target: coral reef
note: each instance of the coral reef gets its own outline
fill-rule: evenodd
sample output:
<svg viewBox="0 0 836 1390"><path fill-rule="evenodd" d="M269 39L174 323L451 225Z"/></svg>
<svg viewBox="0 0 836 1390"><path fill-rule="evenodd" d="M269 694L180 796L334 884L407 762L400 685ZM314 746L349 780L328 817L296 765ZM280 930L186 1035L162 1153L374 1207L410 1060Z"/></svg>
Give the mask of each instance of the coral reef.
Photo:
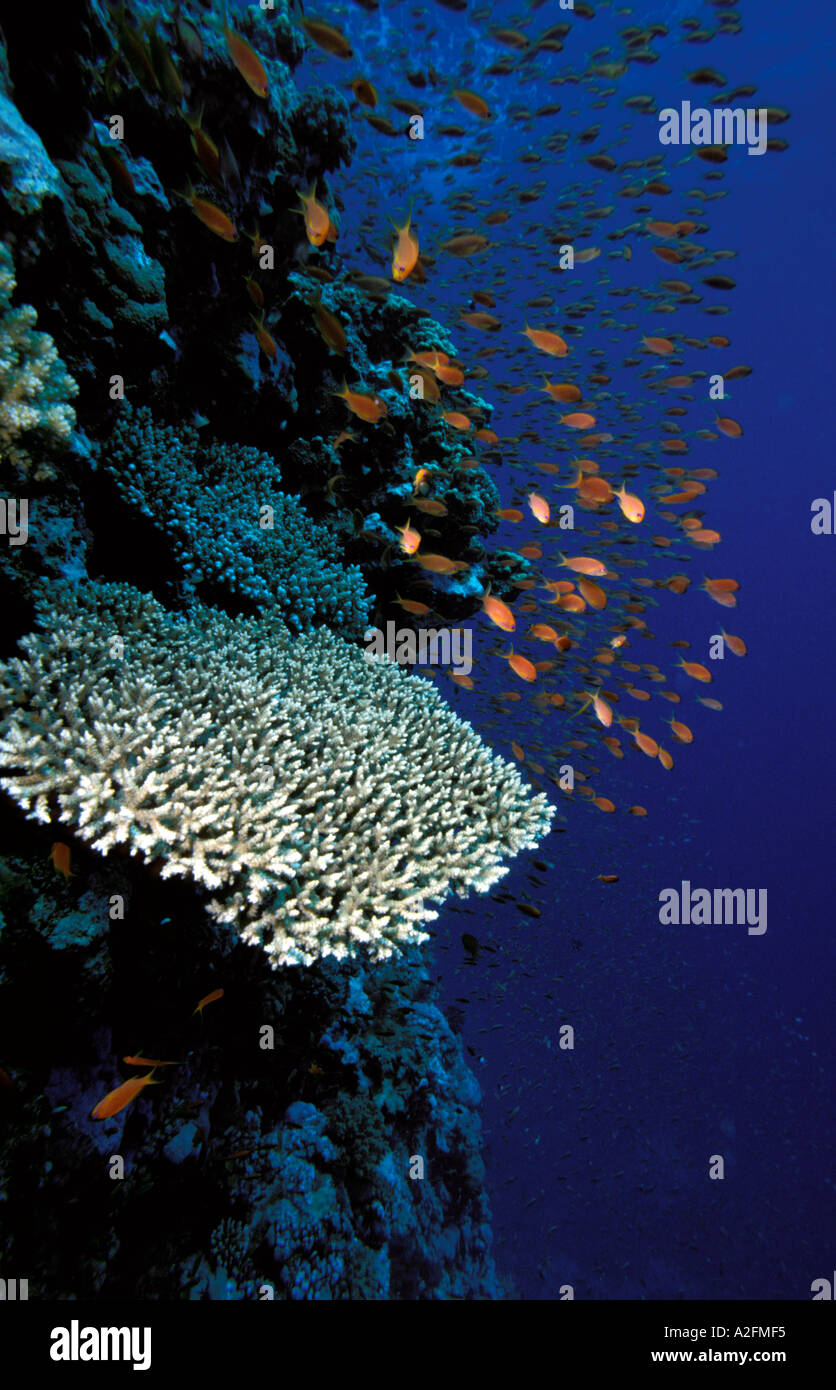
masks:
<svg viewBox="0 0 836 1390"><path fill-rule="evenodd" d="M47 334L36 331L37 314L31 304L12 309L11 301L15 288L14 264L8 247L0 242L0 461L12 464L20 476L33 473L36 479L50 476L49 463L37 456L39 447L54 448L56 441L68 441L75 421L75 414L68 400L77 393L76 384L65 370L52 339Z"/></svg>
<svg viewBox="0 0 836 1390"><path fill-rule="evenodd" d="M9 97L0 92L0 183L13 208L19 213L32 213L39 210L45 198L60 193L60 175L50 160L39 136L22 118L16 107Z"/></svg>
<svg viewBox="0 0 836 1390"><path fill-rule="evenodd" d="M188 426L176 430L153 422L150 411L127 409L101 452L103 469L114 479L121 498L134 510L134 527L129 517L123 533L128 536L136 529L137 514L152 523L178 567L178 579L186 582L199 597L228 605L230 600L252 612L276 609L293 632L308 629L313 624L328 623L347 636L360 636L369 616L362 575L356 567L346 569L337 561L337 543L332 533L312 521L295 498L277 490L279 470L272 459L254 449L207 440Z"/></svg>
<svg viewBox="0 0 836 1390"><path fill-rule="evenodd" d="M308 45L291 0L236 8L229 19L265 65L269 91L257 96L233 63L218 8L201 0L123 5L61 5L38 27L18 6L4 15L0 60L0 458L25 486L30 502L28 543L0 549L6 661L0 667L0 973L0 1244L11 1267L32 1272L32 1297L405 1299L498 1297L479 1150L478 1087L434 998L425 927L449 892L485 891L506 871L501 862L546 834L553 810L447 706L429 683L365 657L358 644L372 603L384 610L397 591L443 596L448 619L474 612L482 588L508 595L529 565L488 545L499 500L476 443L441 420L446 408L487 426L491 409L466 380L437 399L412 397L409 353L456 347L441 325L386 283L347 268L333 240L312 249L294 207L313 183L338 232L342 206L333 175L353 154L357 119L343 91L316 82L297 89L293 71ZM462 563L453 577L423 574L397 545L420 468L443 514L421 517L425 545ZM141 1050L175 1061L163 1081L103 1124L90 1115ZM334 395L344 376L385 399L388 417L376 427L357 420ZM317 303L341 322L346 352L329 348L314 316ZM236 234L222 238L198 214L195 197L223 212ZM198 1018L193 1004L221 981L226 997ZM41 624L13 658L15 636L31 629L34 599ZM70 868L62 878L51 853L58 838ZM119 1182L108 1169L117 1152L125 1161Z"/></svg>
<svg viewBox="0 0 836 1390"><path fill-rule="evenodd" d="M425 938L421 925L438 915L427 906L454 892L485 891L503 875L502 859L536 843L549 828L553 809L447 707L430 684L385 661L369 661L361 650L322 629L294 639L278 618L239 620L198 605L188 618L175 618L152 599L122 585L51 588L40 617L45 630L24 640L25 657L2 668L0 703L5 713L0 753L7 774L0 783L34 818L49 824L55 803L61 819L102 852L122 843L148 860L164 859L163 876L184 876L219 894L208 906L213 915L268 952L274 965L353 955L361 947L378 959Z"/></svg>

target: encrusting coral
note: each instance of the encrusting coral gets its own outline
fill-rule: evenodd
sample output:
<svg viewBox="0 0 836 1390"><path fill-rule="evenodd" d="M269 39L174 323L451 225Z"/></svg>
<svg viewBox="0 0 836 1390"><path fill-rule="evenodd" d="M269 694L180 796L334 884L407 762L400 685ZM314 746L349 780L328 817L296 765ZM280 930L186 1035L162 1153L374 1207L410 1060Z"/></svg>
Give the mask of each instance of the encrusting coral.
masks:
<svg viewBox="0 0 836 1390"><path fill-rule="evenodd" d="M0 462L11 462L22 476L28 476L34 465L29 451L38 432L52 436L53 440L68 440L75 422L75 413L67 401L78 392L76 383L66 372L50 335L36 331L37 312L30 304L12 309L11 300L16 284L12 256L7 246L0 242ZM47 465L42 464L34 476L54 476Z"/></svg>
<svg viewBox="0 0 836 1390"><path fill-rule="evenodd" d="M275 966L366 953L378 961L427 938L420 926L438 915L427 904L473 890L485 892L506 872L501 860L535 844L548 830L554 809L445 704L432 685L322 629L294 638L279 618L238 619L196 604L188 617L177 617L128 585L52 586L40 605L41 628L23 640L24 657L0 666L0 762L6 774L0 783L36 820L65 822L101 852L118 845L163 864L162 876L184 876L216 894L207 906L218 922L234 926L245 941L263 946Z"/></svg>

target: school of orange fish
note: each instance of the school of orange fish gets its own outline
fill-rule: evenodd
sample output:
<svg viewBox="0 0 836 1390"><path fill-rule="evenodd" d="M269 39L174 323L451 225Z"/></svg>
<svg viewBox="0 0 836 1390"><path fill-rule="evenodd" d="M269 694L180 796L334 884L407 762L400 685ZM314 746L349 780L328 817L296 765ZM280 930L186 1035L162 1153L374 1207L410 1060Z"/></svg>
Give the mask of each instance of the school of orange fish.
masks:
<svg viewBox="0 0 836 1390"><path fill-rule="evenodd" d="M711 247L707 213L721 196L725 147L705 146L661 154L653 118L646 124L645 157L618 161L612 151L629 139L629 123L601 142L600 125L578 130L579 111L551 101L535 109L502 94L502 82L547 83L573 100L578 84L601 110L613 104L653 117L656 106L649 95L619 97L618 81L634 63L652 62L654 42L669 35L665 24L630 28L628 7L576 5L573 14L535 34L536 4L509 29L492 26L489 5L467 13L479 46L465 45L467 81L472 81L473 53L497 49L497 61L480 64L488 92L471 91L457 70L441 73L424 58L438 32L432 5L407 7L413 32L408 45L377 41L372 0L367 21L350 13L347 27L303 21L308 36L329 58L313 57L331 81L361 51L365 69L342 83L353 93L360 150L344 183L363 193L368 208L350 247L382 260L381 229L402 197L410 212L393 224L390 278L467 344L459 361L440 349L406 354L405 374L420 373L423 399L435 403L448 429L468 434L483 466L514 482L497 515L505 533L534 523L534 534L506 542L533 565L513 604L485 592L480 601L486 624L513 638L494 658L506 662L518 686L486 697L490 710L513 718L517 735L507 746L536 786L555 787L610 814L616 804L593 786L599 749L619 759L635 750L670 770L675 761L662 736L684 748L695 735L678 710L659 728L656 700L683 704L662 666L648 660L649 612L660 591L679 597L695 584L718 606L735 608L739 586L712 557L722 538L706 515L710 483L717 479L720 455L744 434L740 422L709 398L709 377L722 374L725 395L753 369L734 360L727 334L689 335L671 326L688 305L713 318L725 315L734 280L716 269L737 253ZM448 576L468 567L434 551L432 518L446 514L443 471L420 468L406 504L398 548L414 566L415 586L395 600L408 615L431 625L441 617L422 597L421 570ZM606 10L625 16L621 53L608 46L577 62L549 56L590 41L570 31ZM523 422L513 435L500 436L456 401L456 387L478 383ZM574 178L538 220L529 220L548 183L517 183L515 166L553 162L575 156ZM605 328L621 349L620 367L636 372L655 409L652 420L635 392L616 390L601 346L586 347L585 332ZM340 396L370 436L387 411L379 396L344 381ZM714 88L712 102L729 105L752 98L754 87L726 89L723 75L703 66L683 77L683 87ZM303 196L306 233L312 247L337 238L329 212L313 190ZM739 15L725 5L715 32L684 20L676 37L682 46L739 31ZM490 197L478 172L499 137L496 124L519 131L519 143L490 175ZM697 685L713 682L708 664L681 655L676 668ZM670 316L665 334L625 319L636 311ZM319 279L346 265L333 245L327 262L308 262ZM747 653L743 638L720 628L725 650L740 658ZM449 679L479 697L479 677L454 672ZM404 150L421 150L419 175L410 174ZM349 269L374 291L373 265ZM640 285L615 276L616 263L642 275ZM558 773L568 757L576 780L570 792ZM424 238L420 224L441 219L447 229ZM405 128L379 113L386 106L410 119ZM721 710L721 701L706 694L696 698L708 710ZM770 126L788 119L785 109L770 107ZM437 0L446 10L465 11L465 1ZM423 141L410 139L416 117L423 123ZM521 301L532 322L515 323ZM369 74L386 70L385 91ZM767 149L779 152L787 143L771 137ZM687 652L692 642L681 637L670 644ZM319 323L327 342L338 327ZM498 345L470 346L490 334ZM442 188L436 203L424 189Z"/></svg>

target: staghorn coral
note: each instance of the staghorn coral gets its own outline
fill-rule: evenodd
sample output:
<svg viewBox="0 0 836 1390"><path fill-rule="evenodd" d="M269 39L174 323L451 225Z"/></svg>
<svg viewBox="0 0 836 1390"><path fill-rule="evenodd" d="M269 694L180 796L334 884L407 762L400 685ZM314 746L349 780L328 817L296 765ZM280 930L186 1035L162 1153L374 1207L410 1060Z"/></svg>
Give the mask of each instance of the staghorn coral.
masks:
<svg viewBox="0 0 836 1390"><path fill-rule="evenodd" d="M64 441L70 437L75 421L75 414L67 399L78 393L76 384L66 372L50 336L36 331L37 312L30 304L12 309L11 300L15 287L14 266L10 250L0 242L0 462L11 462L22 476L28 476L34 467L29 451L40 433ZM54 476L48 465L41 464L35 478Z"/></svg>
<svg viewBox="0 0 836 1390"><path fill-rule="evenodd" d="M216 894L207 907L218 923L234 926L245 941L263 946L274 965L311 962L329 954L341 959L364 949L376 960L427 938L420 926L438 915L429 905L454 892L486 891L506 872L500 861L536 843L547 832L553 812L543 795L533 795L513 766L490 752L470 726L453 713L430 684L384 661L376 661L322 628L295 640L278 618L235 619L197 604L188 618L172 616L151 598L123 585L55 586L41 604L42 632L24 638L25 656L0 668L2 786L36 819L48 823L56 816L102 853L124 843L134 853L163 861L162 875L187 877Z"/></svg>
<svg viewBox="0 0 836 1390"><path fill-rule="evenodd" d="M123 415L103 453L103 466L115 482L123 500L162 531L183 574L201 596L215 601L244 600L257 612L277 606L283 619L294 632L324 621L359 637L369 614L363 579L357 567L343 568L337 557L337 544L331 532L311 520L297 498L278 491L279 469L270 457L249 447L202 440L195 430L182 426L177 430L155 423L145 408Z"/></svg>

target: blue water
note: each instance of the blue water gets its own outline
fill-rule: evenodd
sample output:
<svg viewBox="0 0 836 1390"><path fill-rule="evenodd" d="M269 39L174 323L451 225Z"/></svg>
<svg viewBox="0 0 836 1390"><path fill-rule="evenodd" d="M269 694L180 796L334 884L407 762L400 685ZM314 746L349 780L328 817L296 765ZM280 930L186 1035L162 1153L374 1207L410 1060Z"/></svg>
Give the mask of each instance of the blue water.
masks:
<svg viewBox="0 0 836 1390"><path fill-rule="evenodd" d="M590 205L618 205L583 244L615 249L604 233L633 219L633 201L614 196L623 179L591 170L582 158L631 123L618 159L656 154L657 121L620 105L630 92L652 92L660 106L708 101L716 89L687 84L685 72L709 64L735 85L756 85L756 103L790 108L792 119L769 132L788 139L790 149L755 159L733 149L720 182L705 181L708 164L667 162L675 195L654 201L652 217L682 217L688 188L726 189L727 196L707 204L705 245L737 253L710 268L737 281L727 318L706 319L701 305L663 317L613 299L611 312L633 332L601 328L593 311L571 345L574 365L613 373L609 388L641 399L646 422L661 414L637 369L620 367L642 333L727 334L733 342L721 362L749 363L754 375L731 383L727 411L745 426L741 440L694 441L690 456L662 461L719 470L706 502L707 520L724 538L713 554L693 556L691 591L682 599L664 593L646 616L657 639L634 656L672 669L671 639L688 639L691 659L704 660L707 638L723 627L746 638L748 657L727 656L710 689L724 710L703 709L681 673L668 680L696 737L666 775L653 760L596 753L596 789L617 802L615 816L552 794L566 823L534 854L554 866L531 886L530 855L521 856L499 891L530 892L542 918L523 917L514 904L479 899L443 911L434 948L444 999L463 1013L463 1035L484 1092L486 1159L498 1260L524 1298L555 1298L567 1284L582 1298L809 1298L811 1281L833 1269L833 883L836 765L832 732L835 539L810 534L810 502L836 490L832 453L836 405L828 374L832 300L833 163L828 138L836 12L823 0L796 12L775 0L741 5L744 33L693 46L675 39L676 18L716 14L711 5L644 4L619 12L598 4L595 24L579 19L562 55L542 54L540 81L481 75L503 53L465 13L383 2L364 30L356 10L345 12L357 56L355 69L399 95L409 95L398 46L408 43L412 60L482 94L498 114L486 128L446 101L443 118L475 130L468 142L434 139L396 150L357 121L359 150L345 189L345 252L358 251L351 228L401 219L412 194L423 246L453 233L449 196L468 190L486 204L461 222L476 228L488 206L512 211L484 261L438 260L427 286L407 291L452 331L463 361L487 344L499 351L486 362L494 378L539 384L546 358L518 357L525 318L560 328L563 303L604 296L602 270L617 284L653 287L667 275L698 276L653 262L648 241L634 242L632 262L605 259L577 268L566 289L545 266L557 200L598 180ZM491 712L487 697L515 684L483 619L477 621L477 692L446 691L496 748L508 755L509 740L559 742L559 722L532 725L522 703L511 718ZM620 27L656 20L671 26L654 67L631 67L602 111L584 86L549 86L546 77L576 68ZM766 888L768 932L756 937L740 925L661 926L657 894L685 878L695 886ZM556 457L547 398L532 406L481 381L475 388L496 406L491 423L501 438L533 425L543 442L520 441L521 470L492 466L506 507L532 487L563 501L533 462ZM473 289L490 287L502 265L507 275L495 292L502 331L488 336L454 326ZM574 133L600 120L603 134L586 150L572 139L564 157L526 166L516 157L557 127ZM739 606L728 612L696 589L703 574L740 580ZM508 119L508 107L558 101L565 110L522 131ZM506 188L547 180L543 199L520 208ZM449 155L464 146L482 150L479 169L448 169ZM340 77L340 63L306 61L299 78ZM470 962L458 939L463 930L494 948ZM537 539L531 520L503 531L510 546ZM713 407L702 399L683 427L711 426ZM534 15L533 32L571 17L544 6ZM519 8L490 6L490 25L511 24ZM526 298L553 292L554 309L525 310ZM718 371L710 351L685 356L687 365ZM397 53L390 66L373 37L376 28ZM560 1050L559 1028L575 1027L575 1049ZM722 1181L708 1178L712 1154L726 1162ZM648 808L646 820L624 814L634 801ZM600 873L618 873L616 885L601 885Z"/></svg>

